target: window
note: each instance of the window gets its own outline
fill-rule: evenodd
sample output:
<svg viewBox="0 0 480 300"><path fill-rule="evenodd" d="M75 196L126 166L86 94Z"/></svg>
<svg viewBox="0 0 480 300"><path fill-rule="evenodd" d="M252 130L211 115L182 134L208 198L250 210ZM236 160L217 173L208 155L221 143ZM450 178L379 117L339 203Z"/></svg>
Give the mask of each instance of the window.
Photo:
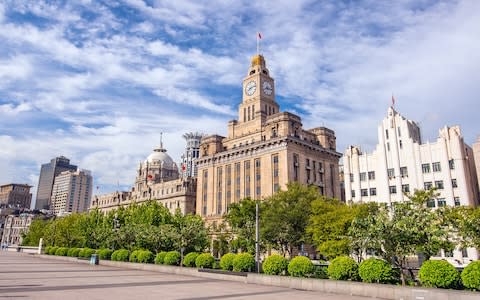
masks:
<svg viewBox="0 0 480 300"><path fill-rule="evenodd" d="M430 164L426 163L427 164L422 164L422 173L430 173Z"/></svg>
<svg viewBox="0 0 480 300"><path fill-rule="evenodd" d="M387 128L385 131L386 140L387 139L389 139L389 133Z"/></svg>
<svg viewBox="0 0 480 300"><path fill-rule="evenodd" d="M354 182L354 174L350 174L350 182Z"/></svg>
<svg viewBox="0 0 480 300"><path fill-rule="evenodd" d="M463 258L467 258L468 256L467 249L465 248L460 249L462 250L462 256Z"/></svg>
<svg viewBox="0 0 480 300"><path fill-rule="evenodd" d="M432 188L432 182L424 182L424 190L428 190Z"/></svg>
<svg viewBox="0 0 480 300"><path fill-rule="evenodd" d="M355 196L355 190L352 190L351 193L352 198L356 197Z"/></svg>
<svg viewBox="0 0 480 300"><path fill-rule="evenodd" d="M439 198L437 201L438 207L442 207L446 206L446 202L444 198Z"/></svg>
<svg viewBox="0 0 480 300"><path fill-rule="evenodd" d="M399 126L398 129L398 136L401 137L401 131Z"/></svg>
<svg viewBox="0 0 480 300"><path fill-rule="evenodd" d="M390 151L390 145L388 141L386 145L387 145L387 151Z"/></svg>
<svg viewBox="0 0 480 300"><path fill-rule="evenodd" d="M442 180L438 181L435 181L435 185L437 189L444 189L444 185Z"/></svg>
<svg viewBox="0 0 480 300"><path fill-rule="evenodd" d="M375 180L375 173L374 171L370 171L369 173L368 171L368 179L371 180Z"/></svg>
<svg viewBox="0 0 480 300"><path fill-rule="evenodd" d="M256 159L255 162L255 197L256 199L260 199L261 195L261 163L260 159Z"/></svg>
<svg viewBox="0 0 480 300"><path fill-rule="evenodd" d="M454 205L456 206L460 206L460 198L458 197L454 197Z"/></svg>
<svg viewBox="0 0 480 300"><path fill-rule="evenodd" d="M240 179L241 181L240 174L240 170L241 168L240 163L235 163L234 172L235 181L234 182L234 188L235 190L234 199L237 203L240 199L240 195L241 193L240 186Z"/></svg>
<svg viewBox="0 0 480 300"><path fill-rule="evenodd" d="M375 196L376 194L376 188L370 188L370 194L371 196Z"/></svg>
<svg viewBox="0 0 480 300"><path fill-rule="evenodd" d="M409 184L406 184L402 185L402 192L404 193L408 193L410 192L409 188Z"/></svg>
<svg viewBox="0 0 480 300"><path fill-rule="evenodd" d="M392 168L391 168L387 169L388 178L389 177L393 177L395 176L394 169Z"/></svg>
<svg viewBox="0 0 480 300"><path fill-rule="evenodd" d="M389 186L390 195L391 194L396 194L397 190L396 192L396 186Z"/></svg>
<svg viewBox="0 0 480 300"><path fill-rule="evenodd" d="M294 154L293 157L294 173L294 181L298 181L299 178L298 177L299 173L298 175L299 165L299 158L298 154Z"/></svg>
<svg viewBox="0 0 480 300"><path fill-rule="evenodd" d="M250 191L251 187L251 171L250 160L249 162L248 160L244 162L244 173L245 191L245 197L250 197L251 195Z"/></svg>
<svg viewBox="0 0 480 300"><path fill-rule="evenodd" d="M408 171L407 167L401 167L400 169L400 173L402 177L408 176Z"/></svg>
<svg viewBox="0 0 480 300"><path fill-rule="evenodd" d="M399 140L399 148L402 149L403 149L403 147L402 140Z"/></svg>
<svg viewBox="0 0 480 300"><path fill-rule="evenodd" d="M427 207L432 208L436 207L435 206L435 201L433 200L428 200L427 203Z"/></svg>
<svg viewBox="0 0 480 300"><path fill-rule="evenodd" d="M361 196L363 197L364 196L368 196L368 189L361 189Z"/></svg>
<svg viewBox="0 0 480 300"><path fill-rule="evenodd" d="M450 160L449 161L449 166L450 170L454 170L455 168L454 160L452 159Z"/></svg>
<svg viewBox="0 0 480 300"><path fill-rule="evenodd" d="M441 167L440 162L436 162L432 163L432 166L433 172L439 172L441 171Z"/></svg>
<svg viewBox="0 0 480 300"><path fill-rule="evenodd" d="M366 179L366 174L367 173L363 172L361 173L360 174L360 181L365 181Z"/></svg>
<svg viewBox="0 0 480 300"><path fill-rule="evenodd" d="M452 179L451 183L452 181L452 186L453 188L457 188L458 187L457 182L457 180L456 179Z"/></svg>

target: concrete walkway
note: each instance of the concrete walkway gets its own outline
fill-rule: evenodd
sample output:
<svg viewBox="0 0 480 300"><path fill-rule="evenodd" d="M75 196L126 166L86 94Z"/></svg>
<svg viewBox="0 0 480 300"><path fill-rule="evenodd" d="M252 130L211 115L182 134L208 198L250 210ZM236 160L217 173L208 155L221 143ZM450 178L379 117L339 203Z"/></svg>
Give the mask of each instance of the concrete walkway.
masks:
<svg viewBox="0 0 480 300"><path fill-rule="evenodd" d="M211 299L273 299L280 300L285 299L348 300L364 300L368 298L340 295L326 294L282 288L200 278L136 270L131 270L100 266L91 266L85 263L73 263L36 257L28 254L7 252L0 252L0 299L7 298L38 299L135 299L143 300L152 299L204 300Z"/></svg>

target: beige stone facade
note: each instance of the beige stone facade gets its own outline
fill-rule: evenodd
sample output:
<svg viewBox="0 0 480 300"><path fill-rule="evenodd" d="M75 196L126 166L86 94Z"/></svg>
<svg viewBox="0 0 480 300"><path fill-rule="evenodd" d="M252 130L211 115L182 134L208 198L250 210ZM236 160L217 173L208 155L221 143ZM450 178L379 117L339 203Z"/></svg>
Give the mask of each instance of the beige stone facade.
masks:
<svg viewBox="0 0 480 300"><path fill-rule="evenodd" d="M35 216L34 214L24 213L18 215L11 215L7 216L5 221L4 228L1 240L1 244L10 246L15 245L21 245L22 239L22 234L28 231L29 227L33 220Z"/></svg>
<svg viewBox="0 0 480 300"><path fill-rule="evenodd" d="M479 191L480 189L480 135L477 140L472 146L472 148L474 159L476 171L478 185ZM480 193L478 196L478 203L480 203Z"/></svg>
<svg viewBox="0 0 480 300"><path fill-rule="evenodd" d="M30 209L32 195L30 191L31 186L27 184L7 184L0 186L0 207L6 207L26 209Z"/></svg>
<svg viewBox="0 0 480 300"><path fill-rule="evenodd" d="M156 201L169 209L172 214L178 210L183 214L191 214L195 213L195 207L196 179L192 177L180 177L179 171L176 164L167 153L162 144L159 148L155 149L147 158L144 162L140 163L137 169L137 175L135 179L135 183L131 190L127 192L115 192L103 195L98 195L94 196L91 204L90 209L98 209L105 213L123 206L127 206L133 203L142 203L151 200Z"/></svg>
<svg viewBox="0 0 480 300"><path fill-rule="evenodd" d="M300 117L294 114L280 111L279 105L275 100L275 91L274 80L270 75L263 56L255 55L243 83L243 98L238 110L238 120L233 120L228 123L228 137L216 135L203 137L200 147L200 157L197 161L198 177L196 205L196 212L208 221L220 220L229 205L245 198L262 199L271 195L280 189L285 189L287 184L294 181L317 186L320 192L326 196L340 198L339 171L339 159L342 155L336 151L336 138L333 130L323 127L307 130L303 129Z"/></svg>

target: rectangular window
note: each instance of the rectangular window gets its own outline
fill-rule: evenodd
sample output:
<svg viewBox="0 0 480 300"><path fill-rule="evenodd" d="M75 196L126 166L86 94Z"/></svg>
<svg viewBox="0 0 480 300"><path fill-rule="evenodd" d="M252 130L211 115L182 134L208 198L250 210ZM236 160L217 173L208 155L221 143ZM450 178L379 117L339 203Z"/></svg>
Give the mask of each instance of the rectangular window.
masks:
<svg viewBox="0 0 480 300"><path fill-rule="evenodd" d="M298 174L299 166L299 158L298 154L293 154L293 159L294 175L294 181L298 181L299 179L299 172Z"/></svg>
<svg viewBox="0 0 480 300"><path fill-rule="evenodd" d="M399 148L402 149L403 149L403 147L402 140L399 140Z"/></svg>
<svg viewBox="0 0 480 300"><path fill-rule="evenodd" d="M374 171L370 171L369 173L368 171L368 179L371 180L375 180L375 173Z"/></svg>
<svg viewBox="0 0 480 300"><path fill-rule="evenodd" d="M436 188L442 190L440 189L444 189L444 185L442 180L438 181L435 181L435 186Z"/></svg>
<svg viewBox="0 0 480 300"><path fill-rule="evenodd" d="M398 129L398 137L401 137L401 131L399 126Z"/></svg>
<svg viewBox="0 0 480 300"><path fill-rule="evenodd" d="M387 173L388 177L395 177L395 175L394 168L389 168L388 170L387 168Z"/></svg>
<svg viewBox="0 0 480 300"><path fill-rule="evenodd" d="M426 163L427 164L422 164L422 173L427 174L425 173L430 173L430 164Z"/></svg>
<svg viewBox="0 0 480 300"><path fill-rule="evenodd" d="M354 174L350 174L350 182L354 182Z"/></svg>
<svg viewBox="0 0 480 300"><path fill-rule="evenodd" d="M218 215L222 214L223 210L222 204L223 198L222 192L223 188L223 169L222 167L218 167L217 170L217 199L216 212Z"/></svg>
<svg viewBox="0 0 480 300"><path fill-rule="evenodd" d="M453 159L449 160L449 166L450 170L454 170L455 168L455 164Z"/></svg>
<svg viewBox="0 0 480 300"><path fill-rule="evenodd" d="M355 190L352 190L351 193L352 198L355 198Z"/></svg>
<svg viewBox="0 0 480 300"><path fill-rule="evenodd" d="M460 198L458 197L454 197L454 205L456 206L460 206Z"/></svg>
<svg viewBox="0 0 480 300"><path fill-rule="evenodd" d="M390 194L396 194L397 193L396 186L389 186L389 190Z"/></svg>
<svg viewBox="0 0 480 300"><path fill-rule="evenodd" d="M238 202L240 199L241 190L240 189L240 172L241 168L240 163L235 163L234 176L235 176L234 187L235 191L234 198L235 202Z"/></svg>
<svg viewBox="0 0 480 300"><path fill-rule="evenodd" d="M456 179L452 179L452 186L453 188L457 188L458 187L457 182L457 180Z"/></svg>
<svg viewBox="0 0 480 300"><path fill-rule="evenodd" d="M255 162L255 197L256 199L260 199L261 195L261 163L260 159L256 159Z"/></svg>
<svg viewBox="0 0 480 300"><path fill-rule="evenodd" d="M365 172L361 172L360 175L360 181L366 181L366 173Z"/></svg>
<svg viewBox="0 0 480 300"><path fill-rule="evenodd" d="M386 145L387 145L387 151L390 151L390 145L388 141Z"/></svg>
<svg viewBox="0 0 480 300"><path fill-rule="evenodd" d="M428 190L432 188L432 182L424 182L424 190Z"/></svg>
<svg viewBox="0 0 480 300"><path fill-rule="evenodd" d="M231 203L231 194L232 184L231 173L232 175L231 169L231 165L228 165L225 167L226 171L226 208L228 211L228 208Z"/></svg>
<svg viewBox="0 0 480 300"><path fill-rule="evenodd" d="M251 196L251 173L250 160L249 162L248 160L244 162L244 173L245 191L245 198L247 198Z"/></svg>
<svg viewBox="0 0 480 300"><path fill-rule="evenodd" d="M368 196L368 189L361 189L361 196L363 197L364 196Z"/></svg>
<svg viewBox="0 0 480 300"><path fill-rule="evenodd" d="M427 203L427 207L432 208L433 208L437 205L435 205L435 200L428 200Z"/></svg>
<svg viewBox="0 0 480 300"><path fill-rule="evenodd" d="M440 162L436 162L432 163L432 166L433 172L439 172L441 171L441 167Z"/></svg>
<svg viewBox="0 0 480 300"><path fill-rule="evenodd" d="M203 173L203 178L202 197L202 213L205 217L207 214L207 209L208 191L208 170L204 170Z"/></svg>
<svg viewBox="0 0 480 300"><path fill-rule="evenodd" d="M387 139L389 139L389 133L387 128L385 131L386 140Z"/></svg>
<svg viewBox="0 0 480 300"><path fill-rule="evenodd" d="M370 188L370 194L371 196L375 196L376 194L376 188Z"/></svg>
<svg viewBox="0 0 480 300"><path fill-rule="evenodd" d="M402 192L404 193L408 193L410 192L409 188L409 184L406 184L402 185Z"/></svg>
<svg viewBox="0 0 480 300"><path fill-rule="evenodd" d="M446 206L446 202L444 198L439 198L437 201L438 207L442 207Z"/></svg>
<svg viewBox="0 0 480 300"><path fill-rule="evenodd" d="M400 169L400 173L402 177L404 177L408 176L408 171L407 167L401 167Z"/></svg>

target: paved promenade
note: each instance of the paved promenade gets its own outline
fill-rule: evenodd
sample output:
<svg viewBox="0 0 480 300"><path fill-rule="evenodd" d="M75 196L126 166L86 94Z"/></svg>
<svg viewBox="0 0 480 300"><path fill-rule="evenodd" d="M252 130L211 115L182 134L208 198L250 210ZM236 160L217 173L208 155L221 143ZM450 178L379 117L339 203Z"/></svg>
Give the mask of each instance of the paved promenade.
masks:
<svg viewBox="0 0 480 300"><path fill-rule="evenodd" d="M364 300L368 298L317 293L269 286L265 286L184 276L153 272L123 269L101 266L93 266L83 263L75 263L39 258L29 254L6 252L0 252L0 299L102 299L167 299L190 300L225 299L273 299L280 300L285 299L348 300Z"/></svg>

